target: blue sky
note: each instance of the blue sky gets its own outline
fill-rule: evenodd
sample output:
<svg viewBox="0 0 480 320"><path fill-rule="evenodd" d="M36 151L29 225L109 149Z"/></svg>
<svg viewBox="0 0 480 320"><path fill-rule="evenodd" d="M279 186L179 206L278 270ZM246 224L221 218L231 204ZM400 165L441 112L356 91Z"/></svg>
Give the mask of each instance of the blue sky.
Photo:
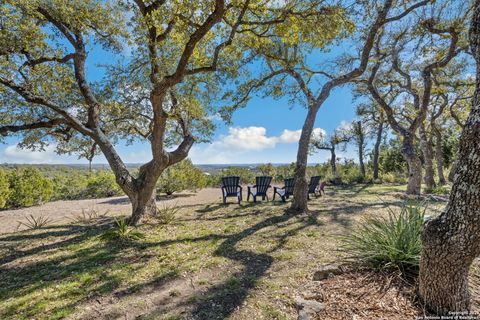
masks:
<svg viewBox="0 0 480 320"><path fill-rule="evenodd" d="M190 153L190 157L195 164L235 164L258 163L289 163L295 161L296 157L298 136L306 115L306 109L300 105L291 106L286 99L276 100L269 98L253 97L246 107L235 112L232 119L232 124L228 125L216 119L217 128L211 144L198 144L193 147ZM318 112L315 128L321 128L329 134L342 123L350 121L355 117L350 87L346 86L334 90L329 98ZM0 163L88 163L83 159L79 159L75 156L56 155L54 146L47 147L43 152L35 152L19 149L16 145L19 141L14 137L8 137L4 144L0 144ZM140 163L148 161L151 157L149 145L138 143L130 146L118 145L119 152L126 163ZM92 47L87 62L87 73L91 81L97 80L102 77L103 71L95 65L104 61L111 61L112 56L98 47ZM314 163L325 162L329 156L329 151L322 151L310 157L309 162ZM339 153L340 157L355 159L355 149L350 145L345 153ZM97 156L93 163L106 163L104 156ZM340 53L344 49L337 48L335 54ZM318 56L314 56L318 63L322 62Z"/></svg>

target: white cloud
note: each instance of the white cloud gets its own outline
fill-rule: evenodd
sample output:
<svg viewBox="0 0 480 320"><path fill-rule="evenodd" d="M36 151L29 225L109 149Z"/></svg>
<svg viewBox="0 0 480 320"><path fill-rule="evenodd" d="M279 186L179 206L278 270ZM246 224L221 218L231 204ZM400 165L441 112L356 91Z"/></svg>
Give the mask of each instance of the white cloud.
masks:
<svg viewBox="0 0 480 320"><path fill-rule="evenodd" d="M293 131L291 130L285 129L282 133L279 138L279 141L283 143L291 143L298 142L300 138L301 133L301 129Z"/></svg>
<svg viewBox="0 0 480 320"><path fill-rule="evenodd" d="M323 139L326 135L326 131L324 129L320 128L314 128L313 131L312 136L313 138L318 140Z"/></svg>
<svg viewBox="0 0 480 320"><path fill-rule="evenodd" d="M278 136L268 136L266 128L252 126L250 127L232 127L228 129L228 134L221 137L209 145L203 146L194 146L188 156L192 159L194 163L202 164L207 163L240 163L244 159L251 159L245 162L256 162L261 155L261 151L273 149L279 144L290 144L298 142L300 138L301 130L290 130L286 129ZM314 128L314 134L321 134L325 132L322 128Z"/></svg>
<svg viewBox="0 0 480 320"><path fill-rule="evenodd" d="M229 128L228 135L222 137L220 140L213 143L213 146L218 147L223 147L228 149L253 150L262 150L272 148L274 148L278 140L278 137L267 137L266 132L266 128L262 127L256 127L252 126L243 128L239 127L233 127Z"/></svg>
<svg viewBox="0 0 480 320"><path fill-rule="evenodd" d="M35 163L39 163L43 164L48 163L52 163L55 158L58 157L55 152L56 146L52 144L47 146L44 151L35 151L24 149L19 148L17 144L6 147L0 155L0 163L25 163L30 164Z"/></svg>

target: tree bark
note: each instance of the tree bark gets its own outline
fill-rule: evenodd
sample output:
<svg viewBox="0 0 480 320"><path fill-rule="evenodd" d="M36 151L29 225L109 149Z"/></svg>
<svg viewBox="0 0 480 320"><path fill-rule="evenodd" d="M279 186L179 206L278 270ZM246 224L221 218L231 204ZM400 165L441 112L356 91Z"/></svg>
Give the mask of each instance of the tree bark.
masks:
<svg viewBox="0 0 480 320"><path fill-rule="evenodd" d="M132 225L136 225L140 223L145 217L152 216L156 216L157 210L155 199L155 194L154 190L149 190L145 189L137 192L130 197L129 197L132 204L132 215L129 222Z"/></svg>
<svg viewBox="0 0 480 320"><path fill-rule="evenodd" d="M425 171L424 181L426 185L426 192L430 191L435 188L434 172L433 165L433 149L432 140L429 136L425 128L424 124L421 124L419 128L420 138L420 145L424 159Z"/></svg>
<svg viewBox="0 0 480 320"><path fill-rule="evenodd" d="M476 0L470 31L470 47L477 64L476 73L476 87L471 110L460 139L458 162L449 202L443 213L438 217L426 223L422 233L422 250L420 264L419 287L419 294L427 307L438 314L445 314L470 310L470 296L468 286L468 275L471 263L480 253L480 222L478 216L480 205L480 142L478 138L480 131L480 7L480 0Z"/></svg>
<svg viewBox="0 0 480 320"><path fill-rule="evenodd" d="M294 181L295 185L293 199L290 211L297 213L308 212L307 194L308 184L306 176L306 170L308 159L308 154L310 141L318 108L311 106L308 110L307 116L303 125L298 147Z"/></svg>
<svg viewBox="0 0 480 320"><path fill-rule="evenodd" d="M377 129L376 139L373 152L373 179L376 180L379 178L379 156L380 148L383 132L383 122L380 122Z"/></svg>
<svg viewBox="0 0 480 320"><path fill-rule="evenodd" d="M418 155L417 155L413 146L413 140L410 138L404 138L403 143L402 150L402 154L406 161L408 165L408 183L407 187L406 194L411 195L420 195L421 190L422 172L422 167L420 159Z"/></svg>
<svg viewBox="0 0 480 320"><path fill-rule="evenodd" d="M451 183L452 182L454 181L455 173L457 169L458 165L458 159L456 159L452 164L448 177L448 179Z"/></svg>
<svg viewBox="0 0 480 320"><path fill-rule="evenodd" d="M437 172L439 179L439 185L443 185L446 184L446 181L443 169L443 156L442 135L439 129L435 127L435 144L436 142L435 149L435 156Z"/></svg>

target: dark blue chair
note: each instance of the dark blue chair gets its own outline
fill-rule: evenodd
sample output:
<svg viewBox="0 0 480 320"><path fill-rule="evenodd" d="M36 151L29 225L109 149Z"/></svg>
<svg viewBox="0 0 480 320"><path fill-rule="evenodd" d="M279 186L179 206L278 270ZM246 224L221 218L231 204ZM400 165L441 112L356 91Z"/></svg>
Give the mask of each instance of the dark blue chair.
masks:
<svg viewBox="0 0 480 320"><path fill-rule="evenodd" d="M288 179L284 179L284 187L274 187L274 193L273 200L275 200L275 195L278 194L281 198L283 202L286 202L286 199L293 195L294 185L294 178L290 178Z"/></svg>
<svg viewBox="0 0 480 320"><path fill-rule="evenodd" d="M253 186L248 186L248 190L247 201L249 201L250 195L252 195L254 203L256 203L257 196L261 196L263 200L268 199L267 191L271 186L270 184L272 180L272 176L258 176L260 177L256 177L256 184Z"/></svg>
<svg viewBox="0 0 480 320"><path fill-rule="evenodd" d="M223 203L226 204L226 201L227 197L237 197L239 205L242 200L242 188L239 183L240 183L240 177L236 176L230 176L228 177L222 177L222 188L221 186L222 191Z"/></svg>

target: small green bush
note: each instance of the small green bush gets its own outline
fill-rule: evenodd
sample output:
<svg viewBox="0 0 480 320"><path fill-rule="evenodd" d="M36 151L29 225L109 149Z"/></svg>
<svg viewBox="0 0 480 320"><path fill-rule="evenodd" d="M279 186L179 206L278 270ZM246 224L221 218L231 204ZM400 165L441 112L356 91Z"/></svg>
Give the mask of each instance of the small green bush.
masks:
<svg viewBox="0 0 480 320"><path fill-rule="evenodd" d="M429 193L441 195L445 195L448 194L450 190L449 190L448 186L442 185L444 186L438 186L429 191L431 192Z"/></svg>
<svg viewBox="0 0 480 320"><path fill-rule="evenodd" d="M31 167L27 167L19 170L12 170L9 175L10 194L8 198L7 205L10 207L27 207L41 204L47 202L52 198L54 190L53 189L53 182L49 179L45 178L38 169Z"/></svg>
<svg viewBox="0 0 480 320"><path fill-rule="evenodd" d="M397 269L406 274L416 274L418 270L421 247L421 241L420 236L424 218L425 208L419 206L405 204L398 213L390 210L388 217L383 217L373 216L368 218L349 235L342 237L341 251L347 253L346 260L353 263L377 269Z"/></svg>
<svg viewBox="0 0 480 320"><path fill-rule="evenodd" d="M254 184L255 182L255 176L258 175L254 173L251 169L243 167L227 167L229 168L223 170L220 174L220 177L233 176L239 176L240 178L240 184ZM219 182L221 181L220 179Z"/></svg>
<svg viewBox="0 0 480 320"><path fill-rule="evenodd" d="M7 204L8 199L10 194L10 190L8 176L6 172L4 170L0 169L0 209L4 208Z"/></svg>
<svg viewBox="0 0 480 320"><path fill-rule="evenodd" d="M205 187L207 183L206 178L202 171L194 166L190 159L186 159L166 169L160 177L157 183L157 194L162 193L169 195L171 195L175 192L186 190L196 190Z"/></svg>
<svg viewBox="0 0 480 320"><path fill-rule="evenodd" d="M110 172L106 171L101 171L91 175L88 180L85 192L85 197L90 198L98 198L107 197L118 196L123 194L122 190L116 182L114 174Z"/></svg>

